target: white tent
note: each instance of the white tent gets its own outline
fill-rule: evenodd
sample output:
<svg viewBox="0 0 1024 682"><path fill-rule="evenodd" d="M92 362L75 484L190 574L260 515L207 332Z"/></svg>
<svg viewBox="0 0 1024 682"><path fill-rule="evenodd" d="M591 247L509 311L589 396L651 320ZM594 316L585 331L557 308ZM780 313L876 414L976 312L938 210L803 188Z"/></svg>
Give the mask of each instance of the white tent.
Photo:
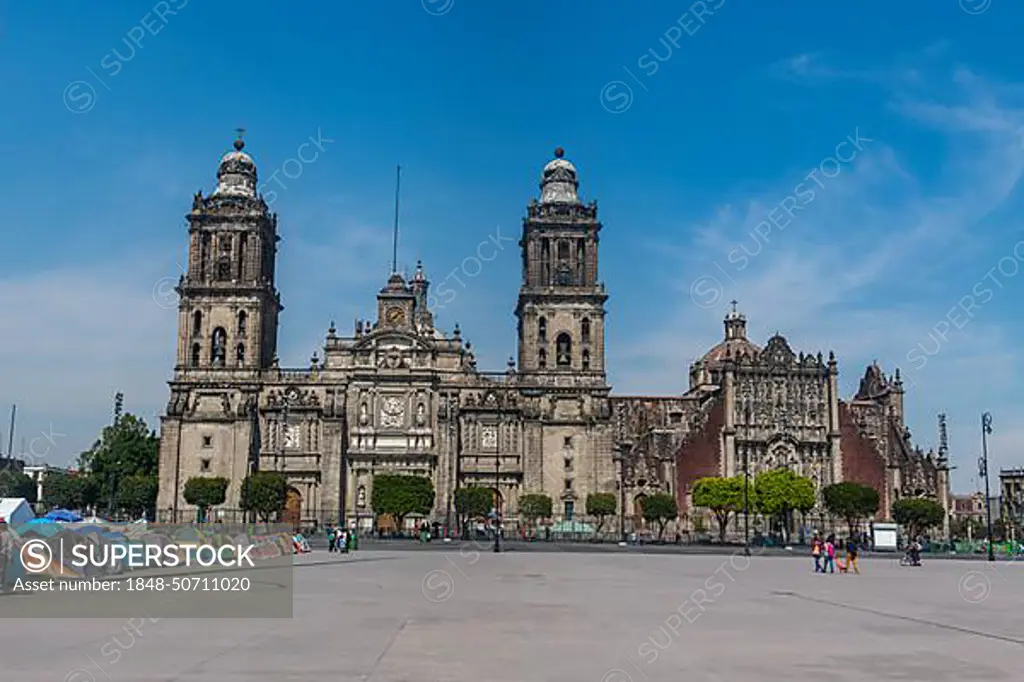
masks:
<svg viewBox="0 0 1024 682"><path fill-rule="evenodd" d="M10 525L20 525L35 518L35 515L26 499L22 498L0 498L0 523L6 523Z"/></svg>

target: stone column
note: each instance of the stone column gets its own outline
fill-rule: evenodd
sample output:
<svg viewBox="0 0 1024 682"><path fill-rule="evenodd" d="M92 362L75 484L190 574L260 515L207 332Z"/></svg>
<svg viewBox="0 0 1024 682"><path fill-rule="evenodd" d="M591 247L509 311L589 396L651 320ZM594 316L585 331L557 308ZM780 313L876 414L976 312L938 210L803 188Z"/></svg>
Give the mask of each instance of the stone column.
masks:
<svg viewBox="0 0 1024 682"><path fill-rule="evenodd" d="M841 444L841 433L839 407L838 368L834 353L830 350L827 368L827 372L829 407L829 431L828 435L829 445L829 454L832 466L832 483L841 482L843 478Z"/></svg>
<svg viewBox="0 0 1024 682"><path fill-rule="evenodd" d="M722 473L726 478L736 475L736 457L735 436L736 432L735 419L735 387L734 366L730 358L727 358L724 364L724 377L725 425L723 430L724 442L724 451Z"/></svg>

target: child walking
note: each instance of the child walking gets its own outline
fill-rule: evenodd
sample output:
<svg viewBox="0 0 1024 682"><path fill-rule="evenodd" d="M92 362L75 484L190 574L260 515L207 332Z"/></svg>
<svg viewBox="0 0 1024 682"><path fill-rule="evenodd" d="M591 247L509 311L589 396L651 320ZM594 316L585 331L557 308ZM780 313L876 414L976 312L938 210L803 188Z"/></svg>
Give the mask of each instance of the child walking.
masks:
<svg viewBox="0 0 1024 682"><path fill-rule="evenodd" d="M828 572L831 573L835 573L835 556L836 552L835 545L835 536L830 534L827 538L824 547L825 551L824 564L822 568L822 573Z"/></svg>

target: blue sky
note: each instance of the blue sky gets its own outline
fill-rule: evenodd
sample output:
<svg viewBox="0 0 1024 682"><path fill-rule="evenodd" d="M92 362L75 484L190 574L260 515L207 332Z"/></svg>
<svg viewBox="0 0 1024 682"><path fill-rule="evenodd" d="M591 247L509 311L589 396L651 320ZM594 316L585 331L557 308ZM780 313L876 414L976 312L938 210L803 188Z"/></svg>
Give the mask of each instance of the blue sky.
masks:
<svg viewBox="0 0 1024 682"><path fill-rule="evenodd" d="M1024 166L1024 53L1017 49L1024 7L1007 0L863 2L854 10L818 3L561 1L502 3L436 0L304 5L170 0L165 3L67 3L58 14L32 3L5 3L0 10L0 187L4 248L0 250L0 402L20 404L16 444L39 461L66 462L86 448L109 417L113 393L124 390L128 408L154 422L166 401L177 319L166 292L186 254L185 214L195 191L213 187L217 162L240 125L264 179L283 167L310 137L323 139L320 155L284 180L274 204L281 216L280 287L285 304L279 341L284 365L306 364L332 319L347 332L355 315L369 316L388 269L395 164L403 164L401 263L410 268L421 257L436 286L492 236L515 237L541 168L558 145L579 168L583 196L600 200L602 276L609 289L608 372L617 393L672 394L685 390L688 364L719 339L727 301L737 298L757 343L780 330L798 351L837 351L844 394L852 394L867 362L905 369L909 423L919 443L934 446L936 413L948 413L957 490L974 488L981 410L994 412L993 463L1024 466L1020 354L1024 251L1019 182ZM484 368L501 369L514 348L519 259L514 242L472 277L458 271L457 298L436 315L442 328L459 322Z"/></svg>

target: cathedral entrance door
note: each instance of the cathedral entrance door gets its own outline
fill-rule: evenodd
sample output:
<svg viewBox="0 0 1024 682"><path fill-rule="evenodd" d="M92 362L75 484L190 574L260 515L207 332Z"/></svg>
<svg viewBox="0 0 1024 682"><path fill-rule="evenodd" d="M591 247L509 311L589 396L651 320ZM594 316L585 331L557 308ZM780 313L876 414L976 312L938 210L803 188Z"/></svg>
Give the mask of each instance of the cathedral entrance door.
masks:
<svg viewBox="0 0 1024 682"><path fill-rule="evenodd" d="M634 514L633 525L634 529L638 531L644 528L643 509L643 504L646 497L645 495L641 493L634 498L633 510Z"/></svg>
<svg viewBox="0 0 1024 682"><path fill-rule="evenodd" d="M302 497L298 490L294 488L289 488L286 493L285 503L281 521L297 529L300 524L302 516Z"/></svg>

